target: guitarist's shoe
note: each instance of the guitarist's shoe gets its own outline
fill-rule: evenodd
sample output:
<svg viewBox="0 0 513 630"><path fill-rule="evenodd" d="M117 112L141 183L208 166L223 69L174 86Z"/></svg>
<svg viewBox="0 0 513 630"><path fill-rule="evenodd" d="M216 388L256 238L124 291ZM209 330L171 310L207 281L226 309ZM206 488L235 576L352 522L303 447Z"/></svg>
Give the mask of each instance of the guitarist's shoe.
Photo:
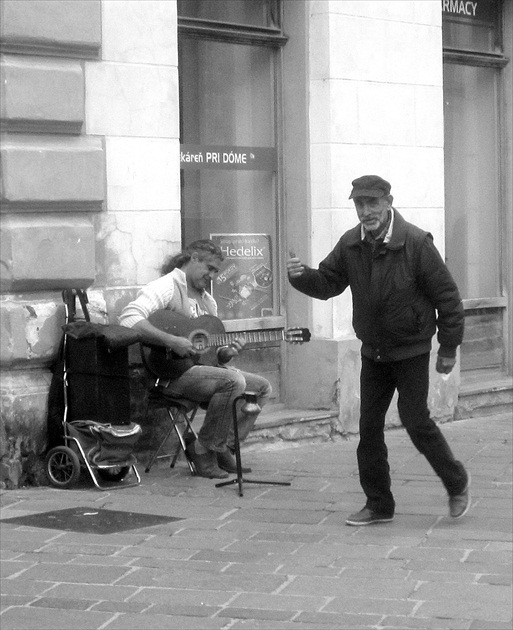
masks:
<svg viewBox="0 0 513 630"><path fill-rule="evenodd" d="M237 470L236 460L231 452L228 448L226 451L217 453L217 463L220 468L225 471L236 474ZM241 466L241 473L251 473L251 468Z"/></svg>
<svg viewBox="0 0 513 630"><path fill-rule="evenodd" d="M218 468L216 460L216 453L209 451L204 454L197 454L194 448L194 443L187 445L186 452L187 455L194 465L197 475L200 476L212 479L212 478L223 479L227 478L229 474Z"/></svg>

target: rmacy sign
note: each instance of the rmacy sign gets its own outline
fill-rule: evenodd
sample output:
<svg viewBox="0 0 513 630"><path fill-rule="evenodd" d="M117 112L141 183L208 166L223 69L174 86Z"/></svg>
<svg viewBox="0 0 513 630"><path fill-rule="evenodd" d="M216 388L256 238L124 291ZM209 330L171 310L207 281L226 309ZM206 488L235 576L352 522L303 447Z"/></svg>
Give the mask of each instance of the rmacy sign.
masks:
<svg viewBox="0 0 513 630"><path fill-rule="evenodd" d="M444 12L470 16L474 17L476 16L476 12L478 5L478 1L474 2L461 0L442 0L442 9Z"/></svg>

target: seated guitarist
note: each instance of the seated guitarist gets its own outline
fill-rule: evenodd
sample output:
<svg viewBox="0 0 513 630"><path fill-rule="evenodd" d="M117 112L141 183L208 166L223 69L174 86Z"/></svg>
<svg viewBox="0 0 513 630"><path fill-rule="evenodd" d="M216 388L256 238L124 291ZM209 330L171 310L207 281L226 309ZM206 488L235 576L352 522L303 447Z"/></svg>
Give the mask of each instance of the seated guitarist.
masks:
<svg viewBox="0 0 513 630"><path fill-rule="evenodd" d="M209 478L227 478L228 474L237 472L234 454L234 441L232 409L233 401L245 391L256 392L260 408L266 403L271 393L271 384L263 377L241 371L226 364L243 349L245 342L243 338L237 338L232 343L217 350L217 367L193 364L184 371L165 382L163 393L176 398L184 398L208 405L204 422L199 432L197 440L187 446L187 454L195 466L198 475ZM124 308L119 318L120 324L135 329L140 333L143 343L165 347L180 357L191 358L198 354L189 339L164 332L150 323L147 318L158 309L170 309L191 318L207 314L217 316L217 306L215 300L206 290L214 276L218 273L223 259L222 251L211 240L199 240L192 243L181 252L169 258L161 268L162 276L141 289L136 299ZM238 432L240 441L246 438L256 419L255 415L247 418L239 412ZM250 468L243 468L243 472L250 472Z"/></svg>

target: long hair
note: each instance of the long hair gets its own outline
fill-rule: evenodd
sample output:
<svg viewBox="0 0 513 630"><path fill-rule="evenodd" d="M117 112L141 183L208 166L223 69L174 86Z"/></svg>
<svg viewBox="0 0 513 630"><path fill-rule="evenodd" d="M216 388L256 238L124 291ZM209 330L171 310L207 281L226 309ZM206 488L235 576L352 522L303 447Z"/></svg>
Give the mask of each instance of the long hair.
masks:
<svg viewBox="0 0 513 630"><path fill-rule="evenodd" d="M191 243L178 253L170 256L166 259L161 268L161 275L165 275L169 273L174 269L183 267L186 263L190 261L193 253L197 253L200 261L210 256L213 256L223 261L224 257L220 248L212 241L208 239L201 239Z"/></svg>

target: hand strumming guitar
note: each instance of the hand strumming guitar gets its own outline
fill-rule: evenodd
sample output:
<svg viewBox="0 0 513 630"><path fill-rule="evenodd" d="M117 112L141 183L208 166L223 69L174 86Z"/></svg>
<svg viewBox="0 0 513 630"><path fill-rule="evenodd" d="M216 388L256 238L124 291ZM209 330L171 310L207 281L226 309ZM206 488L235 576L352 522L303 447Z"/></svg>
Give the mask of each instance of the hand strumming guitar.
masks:
<svg viewBox="0 0 513 630"><path fill-rule="evenodd" d="M166 348L181 357L184 358L196 356L198 353L189 339L180 336L168 335L169 340L167 344L166 343Z"/></svg>
<svg viewBox="0 0 513 630"><path fill-rule="evenodd" d="M173 335L159 329L153 325L147 320L142 320L133 326L138 331L141 336L143 343L161 346L183 358L193 357L198 354L191 341L185 337Z"/></svg>

